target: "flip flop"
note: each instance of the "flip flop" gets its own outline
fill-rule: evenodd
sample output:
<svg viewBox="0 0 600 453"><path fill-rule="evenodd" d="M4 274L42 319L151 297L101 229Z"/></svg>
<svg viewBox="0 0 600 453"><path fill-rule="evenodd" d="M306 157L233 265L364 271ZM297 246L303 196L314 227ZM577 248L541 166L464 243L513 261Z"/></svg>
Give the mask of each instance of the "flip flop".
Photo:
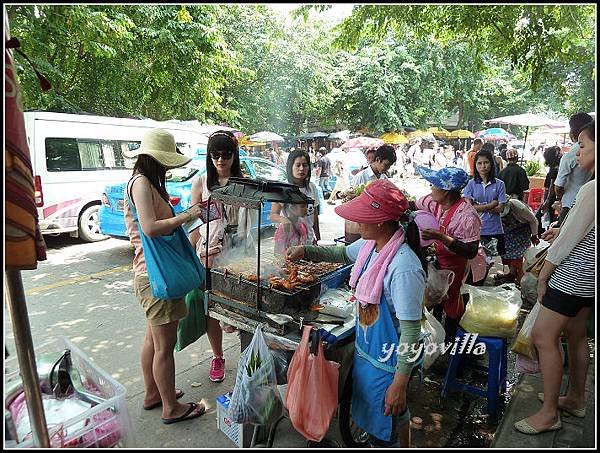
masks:
<svg viewBox="0 0 600 453"><path fill-rule="evenodd" d="M156 408L162 406L162 400L155 403L151 404L147 406L143 406L143 409L146 410L151 410ZM176 399L180 399L185 393L180 389L176 389Z"/></svg>
<svg viewBox="0 0 600 453"><path fill-rule="evenodd" d="M569 409L558 405L558 409L571 415L578 418L584 418L586 414L586 405L582 408L578 409ZM543 403L544 401L544 393L540 391L537 395L539 400Z"/></svg>
<svg viewBox="0 0 600 453"><path fill-rule="evenodd" d="M162 422L165 424L169 424L176 423L181 421L190 420L198 417L204 414L206 410L205 405L200 402L202 409L195 414L191 415L196 409L200 404L193 402L188 402L189 408L182 416L176 418L168 419L162 418Z"/></svg>
<svg viewBox="0 0 600 453"><path fill-rule="evenodd" d="M540 434L545 432L554 431L558 430L562 428L562 423L560 417L559 417L558 421L553 425L549 429L537 430L533 427L524 419L517 422L513 425L516 430L522 433L531 435L535 435Z"/></svg>

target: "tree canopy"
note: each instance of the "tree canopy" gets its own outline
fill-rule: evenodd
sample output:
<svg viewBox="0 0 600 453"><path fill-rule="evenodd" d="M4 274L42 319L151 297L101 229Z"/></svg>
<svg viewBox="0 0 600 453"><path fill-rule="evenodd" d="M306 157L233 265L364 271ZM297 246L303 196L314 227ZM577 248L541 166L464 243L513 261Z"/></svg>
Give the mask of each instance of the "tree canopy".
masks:
<svg viewBox="0 0 600 453"><path fill-rule="evenodd" d="M530 111L558 117L595 109L595 5L356 5L351 16L338 25L323 20L319 14L327 5L304 6L295 11L295 20L288 24L266 5L214 4L192 5L8 5L11 34L20 40L22 49L51 82L54 89L42 94L33 71L15 54L25 108L116 116L140 116L158 119L196 119L204 123L225 123L250 133L263 129L295 135L310 130L361 129L372 133L441 124L451 113L458 112L459 127L475 129L487 118Z"/></svg>

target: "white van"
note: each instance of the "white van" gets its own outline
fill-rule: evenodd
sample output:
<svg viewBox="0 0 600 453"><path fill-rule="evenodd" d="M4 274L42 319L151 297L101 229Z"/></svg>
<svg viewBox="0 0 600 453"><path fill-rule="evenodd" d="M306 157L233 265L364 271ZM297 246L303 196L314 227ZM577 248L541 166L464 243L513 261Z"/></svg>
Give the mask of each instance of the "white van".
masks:
<svg viewBox="0 0 600 453"><path fill-rule="evenodd" d="M135 161L123 157L122 150L139 148L143 135L150 129L160 127L172 133L180 150L187 155L194 156L198 149L206 149L207 138L189 127L168 122L160 122L147 119L143 120L47 112L24 112L25 125L34 175L36 205L38 209L40 230L44 234L68 233L89 242L107 238L100 233L98 225L98 210L102 202L101 198L105 185L126 181L130 177Z"/></svg>

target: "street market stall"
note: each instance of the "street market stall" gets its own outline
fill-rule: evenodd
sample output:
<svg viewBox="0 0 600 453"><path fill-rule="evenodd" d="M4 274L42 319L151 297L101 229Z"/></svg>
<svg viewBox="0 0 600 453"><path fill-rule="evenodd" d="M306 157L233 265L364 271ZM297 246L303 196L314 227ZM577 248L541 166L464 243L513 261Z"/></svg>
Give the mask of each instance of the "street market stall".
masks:
<svg viewBox="0 0 600 453"><path fill-rule="evenodd" d="M256 246L246 246L241 248L255 251L242 256L238 255L217 264L207 271L205 285L205 306L210 316L240 329L241 352L247 347L257 326L261 325L269 348L290 352L295 351L301 341L301 331L306 324L320 327L319 336L328 346L325 352L326 357L341 364L338 395L350 392L348 377L354 350L354 317L349 292L339 288L349 275L352 266L335 263L315 263L303 261L289 263L263 249L265 244L261 239L261 230L259 217ZM300 192L298 186L270 181L230 178L229 184L212 192L208 203L218 202L260 211L264 202L303 204L313 201ZM244 447L258 441L257 428L244 425ZM349 406L344 420L346 434L350 433ZM271 444L276 425L269 428Z"/></svg>

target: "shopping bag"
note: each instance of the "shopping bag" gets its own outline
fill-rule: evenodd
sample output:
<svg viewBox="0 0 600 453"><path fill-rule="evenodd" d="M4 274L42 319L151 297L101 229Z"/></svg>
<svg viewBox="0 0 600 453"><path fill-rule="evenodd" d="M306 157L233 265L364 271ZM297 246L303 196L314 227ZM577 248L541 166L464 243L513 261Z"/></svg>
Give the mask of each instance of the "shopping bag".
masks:
<svg viewBox="0 0 600 453"><path fill-rule="evenodd" d="M521 288L521 292L523 299L532 305L536 303L538 295L537 291L538 287L538 278L529 272L526 272L523 276L520 283Z"/></svg>
<svg viewBox="0 0 600 453"><path fill-rule="evenodd" d="M424 318L421 322L421 330L423 338L424 357L424 361L423 363L424 369L428 369L441 354L442 349L439 344L443 344L445 339L445 330L441 323L425 308L424 311Z"/></svg>
<svg viewBox="0 0 600 453"><path fill-rule="evenodd" d="M477 287L464 284L463 289L468 291L470 298L459 324L466 332L477 333L482 336L487 336L507 338L515 334L518 322L518 316L522 303L520 291L512 284L495 287Z"/></svg>
<svg viewBox="0 0 600 453"><path fill-rule="evenodd" d="M192 246L184 229L181 225L176 228L169 234L152 237L147 236L139 223L137 212L127 193L127 201L132 211L134 219L138 225L144 257L152 294L156 298L169 300L183 298L195 288L199 288L204 280L205 274L205 269L200 262ZM175 215L172 207L172 214Z"/></svg>
<svg viewBox="0 0 600 453"><path fill-rule="evenodd" d="M320 442L328 431L331 420L338 404L338 390L339 364L325 359L320 334L318 338L318 346L315 354L310 353L309 338L312 327L306 326L303 331L302 339L291 361L288 371L288 385L285 398L290 420L295 429L307 439Z"/></svg>
<svg viewBox="0 0 600 453"><path fill-rule="evenodd" d="M178 352L193 343L206 333L206 317L204 309L204 292L197 288L189 292L185 297L185 301L188 311L187 316L179 321L177 331L177 341L174 349Z"/></svg>
<svg viewBox="0 0 600 453"><path fill-rule="evenodd" d="M532 360L536 358L537 354L532 340L532 332L535 321L540 310L541 304L537 301L536 303L524 321L522 326L511 347L511 350L516 353L524 356Z"/></svg>
<svg viewBox="0 0 600 453"><path fill-rule="evenodd" d="M453 282L455 274L452 270L444 269L439 269L432 263L428 263L428 270L426 290L426 307L428 308L434 305L441 303L444 299L449 289Z"/></svg>
<svg viewBox="0 0 600 453"><path fill-rule="evenodd" d="M262 331L262 324L259 324L249 345L242 353L239 361L235 384L229 408L229 417L236 423L248 423L262 425L274 423L283 413L283 405L280 393L277 387L277 380L274 360L264 338Z"/></svg>

